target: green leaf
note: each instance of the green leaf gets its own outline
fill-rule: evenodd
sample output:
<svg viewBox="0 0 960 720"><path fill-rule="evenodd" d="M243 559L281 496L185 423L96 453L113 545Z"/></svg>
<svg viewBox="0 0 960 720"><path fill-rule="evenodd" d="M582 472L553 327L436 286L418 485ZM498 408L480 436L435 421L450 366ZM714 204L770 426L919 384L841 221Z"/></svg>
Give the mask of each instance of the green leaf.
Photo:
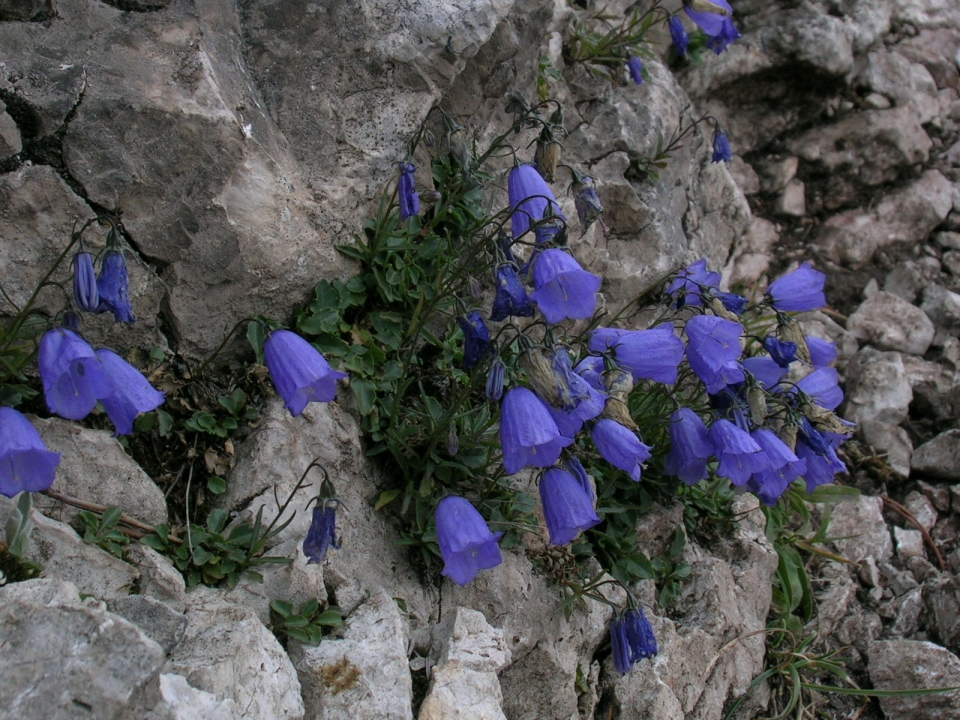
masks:
<svg viewBox="0 0 960 720"><path fill-rule="evenodd" d="M246 393L242 389L238 388L229 395L223 395L218 397L218 402L224 407L235 417L240 413L247 401Z"/></svg>
<svg viewBox="0 0 960 720"><path fill-rule="evenodd" d="M101 528L105 529L113 527L118 523L121 517L122 513L118 507L112 506L105 511L101 522Z"/></svg>
<svg viewBox="0 0 960 720"><path fill-rule="evenodd" d="M833 484L820 485L811 493L807 495L805 499L809 502L815 503L838 502L855 502L861 495L860 491L855 488Z"/></svg>
<svg viewBox="0 0 960 720"><path fill-rule="evenodd" d="M402 491L398 489L393 489L381 493L375 505L374 509L379 510L386 506L400 495Z"/></svg>
<svg viewBox="0 0 960 720"><path fill-rule="evenodd" d="M208 491L215 495L219 495L225 492L227 487L225 479L218 476L210 476L207 481L207 487Z"/></svg>
<svg viewBox="0 0 960 720"><path fill-rule="evenodd" d="M347 257L361 261L366 261L367 257L365 250L359 247L351 245L335 245L335 249L343 255Z"/></svg>
<svg viewBox="0 0 960 720"><path fill-rule="evenodd" d="M322 613L314 619L313 624L332 627L344 627L345 625L340 610L335 608L331 608Z"/></svg>
<svg viewBox="0 0 960 720"><path fill-rule="evenodd" d="M158 432L161 437L166 437L171 431L173 424L173 419L171 415L165 411L161 410L157 410L156 413L158 421Z"/></svg>
<svg viewBox="0 0 960 720"><path fill-rule="evenodd" d="M310 643L310 633L304 629L292 627L294 628L285 628L285 631L288 636L304 643Z"/></svg>
<svg viewBox="0 0 960 720"><path fill-rule="evenodd" d="M369 380L361 378L352 378L350 381L350 386L357 398L359 409L362 415L367 415L373 410L376 399L376 387L375 383Z"/></svg>
<svg viewBox="0 0 960 720"><path fill-rule="evenodd" d="M284 619L284 628L303 628L309 625L309 619L298 615L292 615Z"/></svg>
<svg viewBox="0 0 960 720"><path fill-rule="evenodd" d="M266 337L266 333L263 325L259 322L255 321L248 322L246 337L256 355L258 364L265 364L263 352L263 347Z"/></svg>
<svg viewBox="0 0 960 720"><path fill-rule="evenodd" d="M209 530L214 533L220 533L225 525L228 518L228 512L224 509L219 508L215 509L209 514L206 525ZM195 542L202 542L196 540L195 538Z"/></svg>

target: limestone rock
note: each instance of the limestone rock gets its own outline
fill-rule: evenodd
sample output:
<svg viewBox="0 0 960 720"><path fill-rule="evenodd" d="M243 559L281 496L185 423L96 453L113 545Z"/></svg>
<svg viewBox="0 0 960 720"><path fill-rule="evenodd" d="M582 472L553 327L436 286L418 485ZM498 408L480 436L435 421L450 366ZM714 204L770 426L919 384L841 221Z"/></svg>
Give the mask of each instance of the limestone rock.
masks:
<svg viewBox="0 0 960 720"><path fill-rule="evenodd" d="M928 122L940 112L936 82L926 68L919 63L912 62L898 52L890 52L885 49L880 49L867 54L865 66L859 74L855 82L859 85L869 88L889 98L897 106L911 107L921 125Z"/></svg>
<svg viewBox="0 0 960 720"><path fill-rule="evenodd" d="M53 0L0 0L0 21L36 21L47 17L53 13Z"/></svg>
<svg viewBox="0 0 960 720"><path fill-rule="evenodd" d="M900 263L885 277L883 285L884 290L900 297L909 303L913 303L920 291L934 280L939 275L940 265L935 258L925 257L915 261L910 260Z"/></svg>
<svg viewBox="0 0 960 720"><path fill-rule="evenodd" d="M489 625L481 612L462 607L459 607L434 629L435 640L434 645L438 665L450 662L459 662L462 667L495 673L508 666L512 659L510 651L505 642L502 631Z"/></svg>
<svg viewBox="0 0 960 720"><path fill-rule="evenodd" d="M22 150L22 144L20 134L16 124L12 117L6 111L6 106L0 101L0 162L18 153Z"/></svg>
<svg viewBox="0 0 960 720"><path fill-rule="evenodd" d="M160 674L158 688L159 700L146 715L141 715L137 718L132 717L128 720L239 720L242 716L240 709L232 698L220 700L215 695L192 688L183 676L172 674Z"/></svg>
<svg viewBox="0 0 960 720"><path fill-rule="evenodd" d="M407 657L407 636L396 601L384 591L375 594L346 618L347 627L342 639L326 638L316 647L292 643L291 656L303 689L303 699L307 717L339 720L412 720L412 682Z"/></svg>
<svg viewBox="0 0 960 720"><path fill-rule="evenodd" d="M935 332L934 325L923 311L899 297L890 293L879 291L862 304L849 318L847 328L862 342L883 350L892 350L915 355L923 355L933 340Z"/></svg>
<svg viewBox="0 0 960 720"><path fill-rule="evenodd" d="M919 688L934 688L960 685L960 659L948 650L929 642L906 640L885 640L871 643L868 652L868 671L874 687L881 690L909 690ZM885 716L891 720L940 720L960 713L960 690L949 693L915 696L885 696L879 700Z"/></svg>
<svg viewBox="0 0 960 720"><path fill-rule="evenodd" d="M931 531L937 523L938 517L937 512L928 498L919 492L915 490L909 493L903 502L904 506L911 512L924 529Z"/></svg>
<svg viewBox="0 0 960 720"><path fill-rule="evenodd" d="M919 357L904 355L903 362L913 393L913 401L911 405L913 415L941 419L951 417L960 405L960 382L955 371L940 363L929 362Z"/></svg>
<svg viewBox="0 0 960 720"><path fill-rule="evenodd" d="M796 178L790 181L777 198L774 204L774 210L777 214L795 217L803 217L806 211L805 194L805 184Z"/></svg>
<svg viewBox="0 0 960 720"><path fill-rule="evenodd" d="M901 427L871 419L864 419L859 422L858 430L863 440L885 454L887 462L893 470L903 477L908 477L910 473L913 447L908 433Z"/></svg>
<svg viewBox="0 0 960 720"><path fill-rule="evenodd" d="M241 710L239 717L249 719L270 717L279 720L300 720L304 714L299 682L293 666L274 635L267 630L251 610L219 600L214 591L198 587L188 596L187 627L182 641L177 644L163 668L163 672L181 675L195 688L222 698L232 698Z"/></svg>
<svg viewBox="0 0 960 720"><path fill-rule="evenodd" d="M936 327L936 333L932 341L935 346L943 346L948 338L960 336L960 295L949 290L939 285L929 285L923 290L921 308L929 317Z"/></svg>
<svg viewBox="0 0 960 720"><path fill-rule="evenodd" d="M0 688L0 703L6 716L31 720L75 720L79 713L92 720L112 720L137 701L149 683L155 680L163 661L163 650L126 620L96 607L73 605L41 605L19 599L6 588L4 602L0 604L0 642L5 650L0 657L0 667L4 680Z"/></svg>
<svg viewBox="0 0 960 720"><path fill-rule="evenodd" d="M906 418L912 398L912 392L900 354L895 352L881 352L866 346L856 355L847 368L847 387L846 400L842 416L854 422L865 420L876 420L896 426Z"/></svg>
<svg viewBox="0 0 960 720"><path fill-rule="evenodd" d="M919 530L907 529L894 526L893 531L897 555L900 559L905 560L910 557L924 557L925 555L922 535Z"/></svg>
<svg viewBox="0 0 960 720"><path fill-rule="evenodd" d="M187 622L186 617L158 600L142 595L133 595L123 598L118 598L107 603L107 607L109 611L126 619L137 627L148 637L158 644L167 654L177 645L183 637Z"/></svg>
<svg viewBox="0 0 960 720"><path fill-rule="evenodd" d="M139 589L141 594L164 602L178 612L182 612L186 606L186 595L184 578L168 559L149 547L140 543L133 543L124 550L124 556L127 561L137 567L140 574Z"/></svg>
<svg viewBox="0 0 960 720"><path fill-rule="evenodd" d="M839 553L848 560L858 563L871 559L876 563L891 559L893 548L890 532L882 515L882 500L878 497L862 496L855 502L837 503L833 509L830 527L832 537L838 538L834 542Z"/></svg>
<svg viewBox="0 0 960 720"><path fill-rule="evenodd" d="M938 435L931 440L916 448L913 455L911 465L913 471L922 475L950 480L954 480L960 476L960 430L952 429Z"/></svg>
<svg viewBox="0 0 960 720"><path fill-rule="evenodd" d="M756 282L768 271L773 251L779 239L779 234L774 223L754 215L746 232L736 243L731 259L723 273L728 287L736 287L739 283L748 286Z"/></svg>

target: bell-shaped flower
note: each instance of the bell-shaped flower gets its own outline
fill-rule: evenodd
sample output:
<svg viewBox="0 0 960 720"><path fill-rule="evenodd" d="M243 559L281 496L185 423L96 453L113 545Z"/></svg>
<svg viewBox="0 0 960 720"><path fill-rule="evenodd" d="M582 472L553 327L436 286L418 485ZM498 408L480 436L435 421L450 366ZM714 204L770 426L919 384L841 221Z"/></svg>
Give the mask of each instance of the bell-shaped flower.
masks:
<svg viewBox="0 0 960 720"><path fill-rule="evenodd" d="M102 365L103 370L109 380L109 389L97 398L116 427L115 435L130 435L133 431L133 422L139 413L151 411L163 403L165 394L153 388L143 374L124 359L110 349L102 348L95 352Z"/></svg>
<svg viewBox="0 0 960 720"><path fill-rule="evenodd" d="M740 362L743 369L757 379L761 387L768 390L776 386L789 371L785 368L780 366L776 361L769 357L763 356L757 356L755 357L745 358Z"/></svg>
<svg viewBox="0 0 960 720"><path fill-rule="evenodd" d="M669 384L675 383L678 376L678 367L684 356L684 344L676 334L674 327L671 323L665 322L652 329L633 331L610 328L599 328L590 336L589 349L593 352L603 352L612 350L618 363L630 371L634 378L644 378Z"/></svg>
<svg viewBox="0 0 960 720"><path fill-rule="evenodd" d="M579 176L571 188L574 195L574 200L582 232L585 233L592 224L599 219L603 211L603 207L597 194L594 178L587 176ZM601 226L606 233L606 227L601 219Z"/></svg>
<svg viewBox="0 0 960 720"><path fill-rule="evenodd" d="M114 315L116 321L131 324L136 321L132 308L132 304L129 293L129 284L127 268L122 251L111 248L105 251L102 258L100 274L97 279L99 298L98 312L109 312Z"/></svg>
<svg viewBox="0 0 960 720"><path fill-rule="evenodd" d="M548 323L554 324L566 319L584 319L592 316L596 308L596 294L602 282L601 278L584 270L572 256L560 249L547 249L537 254L533 264L533 279L535 290L530 296Z"/></svg>
<svg viewBox="0 0 960 720"><path fill-rule="evenodd" d="M689 36L681 20L678 16L671 14L668 19L668 25L674 49L679 56L686 56L689 45Z"/></svg>
<svg viewBox="0 0 960 720"><path fill-rule="evenodd" d="M93 260L93 255L88 252L82 251L75 254L73 260L73 287L75 302L81 310L89 312L96 312L99 304L99 298L97 280Z"/></svg>
<svg viewBox="0 0 960 720"><path fill-rule="evenodd" d="M727 134L719 128L714 132L713 141L712 162L716 163L723 162L731 162L733 155Z"/></svg>
<svg viewBox="0 0 960 720"><path fill-rule="evenodd" d="M627 67L632 80L638 85L642 85L644 81L643 76L643 69L641 60L636 55L630 57L627 63Z"/></svg>
<svg viewBox="0 0 960 720"><path fill-rule="evenodd" d="M605 393L607 389L603 376L605 368L604 358L597 356L587 356L575 366L575 372L585 379L591 387Z"/></svg>
<svg viewBox="0 0 960 720"><path fill-rule="evenodd" d="M402 220L406 220L410 217L418 215L420 211L420 198L416 188L414 175L416 170L416 166L409 163L404 163L400 165L400 176L398 182L398 197L400 216Z"/></svg>
<svg viewBox="0 0 960 720"><path fill-rule="evenodd" d="M577 393L583 392L585 396L574 409L568 411L548 405L546 406L561 435L568 438L575 438L585 422L599 416L604 410L608 398L607 394L595 388L579 375L575 374L571 385Z"/></svg>
<svg viewBox="0 0 960 720"><path fill-rule="evenodd" d="M499 402L503 396L505 375L506 369L505 364L498 357L493 362L489 371L485 387L485 394L488 400Z"/></svg>
<svg viewBox="0 0 960 720"><path fill-rule="evenodd" d="M772 359L782 368L788 368L793 361L797 359L797 343L786 341L782 341L773 336L767 336L763 341L762 345L767 351Z"/></svg>
<svg viewBox="0 0 960 720"><path fill-rule="evenodd" d="M748 304L748 300L743 296L734 293L724 292L714 292L713 296L720 301L723 307L728 311L737 315L742 315Z"/></svg>
<svg viewBox="0 0 960 720"><path fill-rule="evenodd" d="M465 316L458 319L458 323L463 333L464 339L464 346L462 366L465 371L474 367L488 352L490 348L490 333L479 311L471 311Z"/></svg>
<svg viewBox="0 0 960 720"><path fill-rule="evenodd" d="M810 362L815 368L828 367L838 356L838 350L835 343L815 336L806 336L805 340L810 356Z"/></svg>
<svg viewBox="0 0 960 720"><path fill-rule="evenodd" d="M546 406L531 390L523 387L513 387L505 393L501 408L500 433L504 467L508 475L513 474L528 466L537 467L549 467L555 464L563 447L569 446L574 440L561 435Z"/></svg>
<svg viewBox="0 0 960 720"><path fill-rule="evenodd" d="M503 263L496 269L496 294L493 304L490 319L496 322L500 322L511 316L518 317L531 317L534 313L534 308L520 279L514 266L508 263Z"/></svg>
<svg viewBox="0 0 960 720"><path fill-rule="evenodd" d="M481 569L490 569L502 563L502 557L498 542L504 533L492 533L483 518L470 502L459 496L447 496L441 500L437 507L435 518L438 542L444 564L443 575L460 585L465 585L474 579Z"/></svg>
<svg viewBox="0 0 960 720"><path fill-rule="evenodd" d="M708 271L706 259L702 259L695 262L686 268L678 272L674 280L667 285L664 292L674 299L674 304L677 309L687 306L699 306L703 305L702 296L718 289L721 278L720 273Z"/></svg>
<svg viewBox="0 0 960 720"><path fill-rule="evenodd" d="M741 36L732 19L732 8L726 0L709 0L709 4L715 7L718 12L713 12L702 10L696 10L688 4L684 9L689 18L708 36L707 47L714 51L718 55Z"/></svg>
<svg viewBox="0 0 960 720"><path fill-rule="evenodd" d="M578 458L568 453L565 458L565 462L567 469L573 476L590 499L591 504L595 506L597 499L597 493L594 479L587 472Z"/></svg>
<svg viewBox="0 0 960 720"><path fill-rule="evenodd" d="M793 481L805 472L807 464L805 460L801 459L773 432L767 429L757 429L750 433L765 455L770 467L754 473L748 483L748 488L756 494L767 506L773 506Z"/></svg>
<svg viewBox="0 0 960 720"><path fill-rule="evenodd" d="M335 398L338 379L347 377L346 373L333 370L320 352L304 339L289 330L278 329L272 332L264 343L264 354L268 369L279 394L293 416L299 416L309 402L330 402Z"/></svg>
<svg viewBox="0 0 960 720"><path fill-rule="evenodd" d="M826 277L823 273L812 268L808 262L804 262L798 268L774 281L769 287L766 294L769 301L776 310L783 312L800 312L816 310L826 305L826 300L824 292Z"/></svg>
<svg viewBox="0 0 960 720"><path fill-rule="evenodd" d="M709 428L709 436L719 460L718 474L728 478L736 486L742 486L747 482L751 475L769 468L770 463L759 444L746 432L733 423L725 419L718 419Z"/></svg>
<svg viewBox="0 0 960 720"><path fill-rule="evenodd" d="M572 541L583 531L598 524L600 520L587 493L574 476L566 470L554 466L545 472L540 482L540 495L551 544L564 545Z"/></svg>
<svg viewBox="0 0 960 720"><path fill-rule="evenodd" d="M591 434L592 439L602 457L612 465L624 471L635 481L639 481L641 476L641 464L650 458L652 448L643 443L634 431L609 418L603 418L594 424Z"/></svg>
<svg viewBox="0 0 960 720"><path fill-rule="evenodd" d="M708 393L713 394L720 392L725 385L743 382L745 378L743 369L738 362L742 354L740 339L744 328L738 323L715 316L707 315L698 315L689 319L686 325L688 340L686 352L689 365L706 386Z"/></svg>
<svg viewBox="0 0 960 720"><path fill-rule="evenodd" d="M319 499L312 512L312 521L306 537L303 543L303 552L308 557L307 564L317 564L322 563L329 548L340 549L336 534L336 513L340 502L335 499Z"/></svg>
<svg viewBox="0 0 960 720"><path fill-rule="evenodd" d="M827 367L817 369L796 383L797 388L814 400L816 404L829 410L834 410L843 402L843 392L839 385L839 375L836 369Z"/></svg>
<svg viewBox="0 0 960 720"><path fill-rule="evenodd" d="M546 404L566 412L574 411L580 403L589 397L589 387L583 379L574 372L568 352L563 346L548 347L532 347L520 355L519 362L526 374L530 386Z"/></svg>
<svg viewBox="0 0 960 720"><path fill-rule="evenodd" d="M47 405L51 412L67 419L80 420L87 416L94 408L98 398L105 396L110 390L109 379L93 349L74 331L62 327L48 330L41 339L38 360L38 366Z"/></svg>
<svg viewBox="0 0 960 720"><path fill-rule="evenodd" d="M518 239L534 225L547 216L553 216L565 221L565 217L560 210L552 191L538 171L531 165L525 164L514 167L509 174L508 183L508 196L512 214L512 234L514 239Z"/></svg>
<svg viewBox="0 0 960 720"><path fill-rule="evenodd" d="M847 472L847 467L838 456L835 449L847 438L842 435L831 433L823 433L811 427L808 421L804 418L802 422L796 445L796 453L799 458L806 461L806 467L803 475L807 488L808 493L812 493L818 485L832 483L836 474Z"/></svg>
<svg viewBox="0 0 960 720"><path fill-rule="evenodd" d="M707 462L713 454L713 448L705 424L698 414L689 408L680 408L670 416L669 434L671 443L670 449L665 459L664 469L666 473L679 477L685 484L692 485L708 477Z"/></svg>
<svg viewBox="0 0 960 720"><path fill-rule="evenodd" d="M53 483L60 460L60 454L47 449L39 433L23 414L11 407L0 406L0 494L11 498L23 491L36 492L48 489Z"/></svg>
<svg viewBox="0 0 960 720"><path fill-rule="evenodd" d="M611 637L612 657L615 669L622 674L629 672L635 663L642 659L654 657L658 654L658 646L652 626L640 607L628 610L622 617L617 613L610 627Z"/></svg>

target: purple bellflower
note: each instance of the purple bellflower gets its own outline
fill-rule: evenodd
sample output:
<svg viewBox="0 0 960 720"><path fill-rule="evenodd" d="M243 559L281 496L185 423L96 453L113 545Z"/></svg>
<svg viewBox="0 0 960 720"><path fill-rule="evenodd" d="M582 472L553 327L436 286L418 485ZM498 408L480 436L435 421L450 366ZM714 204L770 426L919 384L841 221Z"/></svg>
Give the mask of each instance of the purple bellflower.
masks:
<svg viewBox="0 0 960 720"><path fill-rule="evenodd" d="M60 454L47 449L39 433L22 413L10 407L0 406L0 494L11 498L23 491L36 492L48 489L53 483L60 460Z"/></svg>
<svg viewBox="0 0 960 720"><path fill-rule="evenodd" d="M38 361L38 366L47 405L50 411L66 419L77 420L85 418L94 408L98 399L110 392L110 381L93 349L75 332L66 328L54 328L47 331L41 339Z"/></svg>
<svg viewBox="0 0 960 720"><path fill-rule="evenodd" d="M665 460L664 471L678 477L686 484L692 485L708 477L707 463L713 452L713 447L710 441L706 427L699 415L689 408L680 408L671 415L669 430L671 446Z"/></svg>
<svg viewBox="0 0 960 720"><path fill-rule="evenodd" d="M500 433L504 468L509 476L526 467L549 467L555 464L563 448L573 443L572 439L561 435L545 404L529 389L522 387L513 387L505 393L501 408Z"/></svg>
<svg viewBox="0 0 960 720"><path fill-rule="evenodd" d="M686 56L689 45L689 36L681 20L678 16L671 14L668 20L668 24L674 49L679 56Z"/></svg>
<svg viewBox="0 0 960 720"><path fill-rule="evenodd" d="M506 366L498 356L492 363L486 382L485 391L487 399L495 402L499 402L503 395Z"/></svg>
<svg viewBox="0 0 960 720"><path fill-rule="evenodd" d="M525 164L514 167L511 171L508 180L508 195L512 213L512 238L517 239L545 217L551 215L565 221L565 217L562 213L550 188L537 170L531 165Z"/></svg>
<svg viewBox="0 0 960 720"><path fill-rule="evenodd" d="M641 60L636 56L631 56L627 63L627 67L632 80L638 85L642 85L644 81L643 76L643 69Z"/></svg>
<svg viewBox="0 0 960 720"><path fill-rule="evenodd" d="M740 338L744 328L738 323L715 316L705 315L696 315L687 322L686 329L688 337L687 350L687 358L691 367L706 386L708 394L718 393L726 385L745 381L744 371L738 362L742 354Z"/></svg>
<svg viewBox="0 0 960 720"><path fill-rule="evenodd" d="M574 374L574 379L571 386L573 392L582 393L586 395L573 410L564 410L545 404L561 435L567 438L574 438L585 422L598 416L603 412L607 398L607 395L590 384L578 374Z"/></svg>
<svg viewBox="0 0 960 720"><path fill-rule="evenodd" d="M723 292L715 292L714 295L721 303L726 310L737 315L742 315L748 304L748 299L735 293Z"/></svg>
<svg viewBox="0 0 960 720"><path fill-rule="evenodd" d="M804 312L818 309L826 305L826 300L824 292L826 277L823 273L812 268L808 262L804 262L795 270L775 280L769 287L766 294L773 307L780 312Z"/></svg>
<svg viewBox="0 0 960 720"><path fill-rule="evenodd" d="M496 322L500 322L511 316L518 317L531 317L535 312L524 287L513 265L505 262L496 269L496 293L491 312L490 319Z"/></svg>
<svg viewBox="0 0 960 720"><path fill-rule="evenodd" d="M665 293L674 299L674 304L677 309L687 306L701 306L703 295L718 288L721 278L720 273L708 271L706 259L701 259L682 270L678 272L676 278L666 286Z"/></svg>
<svg viewBox="0 0 960 720"><path fill-rule="evenodd" d="M604 418L596 423L592 429L591 436L601 456L614 466L626 472L636 483L641 479L641 464L651 457L651 447L644 444L633 431L612 419Z"/></svg>
<svg viewBox="0 0 960 720"><path fill-rule="evenodd" d="M400 165L400 176L398 182L398 197L400 216L404 221L411 217L418 215L420 211L420 198L416 188L414 175L417 167L409 163L404 163Z"/></svg>
<svg viewBox="0 0 960 720"><path fill-rule="evenodd" d="M833 482L834 476L838 473L847 472L846 466L836 453L836 448L845 440L847 436L831 433L822 433L811 426L805 417L801 423L797 442L796 453L799 458L806 461L806 468L803 476L806 483L808 493L812 493L817 486Z"/></svg>
<svg viewBox="0 0 960 720"><path fill-rule="evenodd" d="M722 162L731 162L733 155L727 134L718 127L714 132L713 143L712 162L717 163Z"/></svg>
<svg viewBox="0 0 960 720"><path fill-rule="evenodd" d="M709 431L709 436L720 462L717 471L719 475L726 477L736 486L742 486L747 482L752 474L768 469L770 464L758 443L746 432L727 419L719 419L712 424Z"/></svg>
<svg viewBox="0 0 960 720"><path fill-rule="evenodd" d="M490 569L502 563L502 557L498 542L504 533L492 533L483 518L470 502L459 496L447 496L439 502L435 515L438 542L444 564L443 575L460 585L465 585L474 579L481 569Z"/></svg>
<svg viewBox="0 0 960 720"><path fill-rule="evenodd" d="M615 615L610 629L611 635L612 657L615 669L622 674L629 672L635 663L642 659L654 657L658 652L658 645L651 625L641 608L628 609L624 616Z"/></svg>
<svg viewBox="0 0 960 720"><path fill-rule="evenodd" d="M307 564L318 564L323 562L329 548L340 549L336 536L336 513L340 502L335 499L318 499L312 511L312 522L303 543L303 552L308 557Z"/></svg>
<svg viewBox="0 0 960 720"><path fill-rule="evenodd" d="M839 373L833 368L826 367L817 369L796 383L796 387L811 398L816 404L829 410L835 410L843 400L843 392L839 385Z"/></svg>
<svg viewBox="0 0 960 720"><path fill-rule="evenodd" d="M346 373L333 370L320 352L304 339L289 330L278 329L272 332L264 343L264 353L268 369L279 394L293 416L299 416L309 402L330 402L335 398L338 379L347 377Z"/></svg>
<svg viewBox="0 0 960 720"><path fill-rule="evenodd" d="M471 311L465 316L458 319L458 323L463 333L464 339L464 347L462 364L463 370L468 370L474 367L488 352L490 348L490 335L489 330L483 320L481 314L477 311Z"/></svg>
<svg viewBox="0 0 960 720"><path fill-rule="evenodd" d="M630 371L634 378L644 378L669 384L675 383L678 376L678 367L684 356L684 346L671 323L665 322L652 329L632 331L609 328L599 328L590 336L589 349L593 352L603 352L612 350L618 363Z"/></svg>
<svg viewBox="0 0 960 720"><path fill-rule="evenodd" d="M588 494L574 476L566 470L554 466L545 472L540 482L540 495L551 545L565 545L575 539L583 531L598 524L600 520Z"/></svg>
<svg viewBox="0 0 960 720"><path fill-rule="evenodd" d="M726 0L710 0L710 4L718 7L726 11L725 13L717 13L705 11L698 11L689 6L685 6L684 10L690 19L708 36L707 47L714 51L718 55L741 36L732 20L732 8Z"/></svg>
<svg viewBox="0 0 960 720"><path fill-rule="evenodd" d="M789 368L790 364L797 358L797 342L782 341L773 336L767 336L763 341L762 345L767 351L772 359L782 368Z"/></svg>
<svg viewBox="0 0 960 720"><path fill-rule="evenodd" d="M748 482L748 488L756 494L767 506L773 506L793 481L805 472L807 463L801 459L769 429L757 429L750 434L761 448L769 463L768 468L755 472Z"/></svg>
<svg viewBox="0 0 960 720"><path fill-rule="evenodd" d="M565 463L570 474L575 478L589 498L592 506L594 506L597 500L597 495L595 483L592 477L587 472L579 460L571 454L567 454L565 458Z"/></svg>
<svg viewBox="0 0 960 720"><path fill-rule="evenodd" d="M600 220L601 228L606 232L607 228L600 216L604 210L596 190L594 178L587 176L580 176L573 184L574 201L583 235L595 221Z"/></svg>
<svg viewBox="0 0 960 720"><path fill-rule="evenodd" d="M805 341L810 354L811 364L817 368L829 366L838 356L838 351L835 343L815 336L806 336Z"/></svg>
<svg viewBox="0 0 960 720"><path fill-rule="evenodd" d="M121 250L111 249L106 250L102 258L100 274L97 279L99 298L98 312L109 312L113 314L116 321L131 324L136 321L132 308L132 304L129 293L129 284L127 267Z"/></svg>
<svg viewBox="0 0 960 720"><path fill-rule="evenodd" d="M604 367L604 358L597 356L587 356L579 362L575 368L576 372L587 381L590 386L602 392L606 392L607 389L603 379Z"/></svg>
<svg viewBox="0 0 960 720"><path fill-rule="evenodd" d="M789 371L780 365L770 357L762 356L756 356L757 357L744 358L741 362L743 369L755 378L763 389L768 390L776 386Z"/></svg>
<svg viewBox="0 0 960 720"><path fill-rule="evenodd" d="M99 298L97 282L92 253L81 251L75 254L73 260L73 285L74 297L77 305L81 310L89 312L96 312L99 304Z"/></svg>
<svg viewBox="0 0 960 720"><path fill-rule="evenodd" d="M602 282L601 278L584 270L572 256L560 249L547 249L539 253L533 261L533 281L535 289L530 296L536 304L548 323L555 324L567 319L583 319L592 317L596 307L596 294Z"/></svg>
<svg viewBox="0 0 960 720"><path fill-rule="evenodd" d="M112 350L101 348L96 351L96 356L102 364L103 370L109 380L109 389L97 398L116 427L115 435L130 435L133 431L133 422L139 413L151 411L163 403L164 393L156 390L138 370Z"/></svg>

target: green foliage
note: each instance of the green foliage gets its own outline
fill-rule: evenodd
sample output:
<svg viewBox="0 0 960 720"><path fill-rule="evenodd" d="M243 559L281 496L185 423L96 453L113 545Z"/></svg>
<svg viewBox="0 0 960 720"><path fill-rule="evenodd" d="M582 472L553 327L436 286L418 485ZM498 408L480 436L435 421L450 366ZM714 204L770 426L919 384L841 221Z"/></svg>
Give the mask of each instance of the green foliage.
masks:
<svg viewBox="0 0 960 720"><path fill-rule="evenodd" d="M38 563L28 560L24 556L29 538L34 526L31 519L32 505L32 493L24 492L19 495L17 505L8 516L5 526L5 542L0 543L0 585L10 582L17 582L37 577L43 569Z"/></svg>
<svg viewBox="0 0 960 720"><path fill-rule="evenodd" d="M247 405L247 395L242 389L238 388L228 395L221 395L217 397L218 405L227 412L225 414L219 409L215 412L200 411L194 413L185 423L186 428L195 432L209 434L224 438L237 429L240 422L252 422L258 419L259 415L257 408Z"/></svg>
<svg viewBox="0 0 960 720"><path fill-rule="evenodd" d="M631 56L649 57L653 54L646 48L647 36L655 24L664 22L666 15L656 2L652 7L642 13L637 8L624 17L613 16L604 8L589 16L583 22L574 22L564 47L565 57L568 63L581 63L591 74L615 82L623 80L626 63Z"/></svg>
<svg viewBox="0 0 960 720"><path fill-rule="evenodd" d="M261 581L263 577L252 568L269 563L288 564L292 559L263 555L269 541L278 534L292 521L292 517L277 526L276 521L264 529L262 523L263 507L260 507L253 524L238 521L229 531L226 527L228 516L226 510L218 509L210 513L204 526L191 524L188 529L175 535L168 524L157 525L154 532L140 541L161 553L168 555L191 587L202 583L206 585L234 587L243 573Z"/></svg>
<svg viewBox="0 0 960 720"><path fill-rule="evenodd" d="M117 557L122 557L122 548L130 542L130 538L118 528L122 514L119 508L114 506L109 508L101 514L86 510L82 510L78 513L78 517L83 527L83 538L85 542L95 545Z"/></svg>
<svg viewBox="0 0 960 720"><path fill-rule="evenodd" d="M294 639L306 645L317 646L321 641L323 633L331 628L345 627L340 609L335 607L321 608L319 602L314 598L305 603L295 613L293 604L283 600L275 600L270 603L272 627L275 635L281 639Z"/></svg>

